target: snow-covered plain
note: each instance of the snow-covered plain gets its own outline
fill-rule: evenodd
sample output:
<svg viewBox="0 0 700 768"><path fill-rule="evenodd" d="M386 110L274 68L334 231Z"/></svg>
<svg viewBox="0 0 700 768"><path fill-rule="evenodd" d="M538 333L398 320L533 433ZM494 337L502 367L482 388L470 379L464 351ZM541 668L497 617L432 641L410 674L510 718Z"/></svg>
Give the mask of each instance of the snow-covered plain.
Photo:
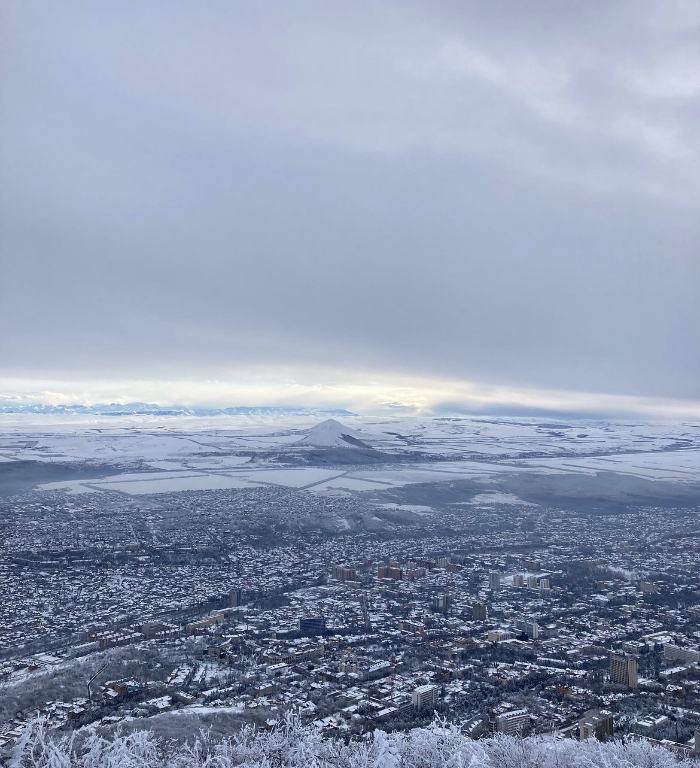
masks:
<svg viewBox="0 0 700 768"><path fill-rule="evenodd" d="M651 479L688 480L700 480L700 449L683 449L674 451L650 453L624 453L598 457L525 460L516 464L523 466L538 467L588 473L603 471L611 471Z"/></svg>
<svg viewBox="0 0 700 768"><path fill-rule="evenodd" d="M92 479L44 484L46 490L64 489L73 492L118 491L129 494L156 493L213 488L231 488L270 484L318 492L378 490L407 484L493 478L503 473L582 473L613 472L654 480L700 483L700 425L692 423L661 424L599 421L566 423L551 420L478 418L440 419L347 417L340 428L385 456L369 464L348 460L343 467L331 460L325 466L298 466L300 453L317 450L327 437L328 450L346 451L332 428L324 427L320 439L306 440L318 420L308 416L276 418L264 422L258 417L96 417L0 414L0 460L5 467L18 460L58 464L87 463L101 470Z"/></svg>

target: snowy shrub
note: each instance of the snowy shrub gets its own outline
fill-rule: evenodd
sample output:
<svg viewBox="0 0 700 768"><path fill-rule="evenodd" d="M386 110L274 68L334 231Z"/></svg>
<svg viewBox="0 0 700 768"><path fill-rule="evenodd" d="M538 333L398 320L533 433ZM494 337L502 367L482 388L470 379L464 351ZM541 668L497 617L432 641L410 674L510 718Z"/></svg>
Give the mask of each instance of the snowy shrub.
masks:
<svg viewBox="0 0 700 768"><path fill-rule="evenodd" d="M476 741L467 738L455 727L441 723L403 733L386 733L379 730L362 740L347 742L338 738L325 738L316 727L301 725L294 716L289 716L272 730L267 732L248 725L226 739L214 739L207 731L188 744L158 740L150 731L118 732L107 739L93 727L60 736L48 732L41 721L34 722L15 746L6 764L11 768L568 768L675 768L698 765L694 760L679 761L669 752L645 742L620 743L581 742L543 737L518 738L502 736Z"/></svg>

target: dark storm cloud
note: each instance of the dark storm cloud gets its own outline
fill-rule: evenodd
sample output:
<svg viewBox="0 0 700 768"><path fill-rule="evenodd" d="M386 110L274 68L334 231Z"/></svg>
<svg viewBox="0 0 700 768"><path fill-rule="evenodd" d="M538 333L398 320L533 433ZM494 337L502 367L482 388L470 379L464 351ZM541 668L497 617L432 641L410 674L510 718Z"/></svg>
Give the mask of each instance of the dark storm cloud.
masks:
<svg viewBox="0 0 700 768"><path fill-rule="evenodd" d="M671 397L700 398L700 257L698 126L700 12L695 2L317 3L33 3L6 3L2 141L2 251L0 297L2 376L201 376L251 364L335 365L524 386Z"/></svg>

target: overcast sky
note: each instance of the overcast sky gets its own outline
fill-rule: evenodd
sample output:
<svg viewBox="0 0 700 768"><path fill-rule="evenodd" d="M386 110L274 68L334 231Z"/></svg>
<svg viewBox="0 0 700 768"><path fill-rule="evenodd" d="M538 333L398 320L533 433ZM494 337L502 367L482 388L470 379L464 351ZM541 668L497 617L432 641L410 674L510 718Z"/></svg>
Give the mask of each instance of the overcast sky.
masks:
<svg viewBox="0 0 700 768"><path fill-rule="evenodd" d="M5 0L2 21L2 252L0 260L0 393L15 396L205 402L301 402L376 407L387 401L444 412L492 403L516 407L644 410L700 414L700 3L653 0L564 2L560 0L283 2Z"/></svg>

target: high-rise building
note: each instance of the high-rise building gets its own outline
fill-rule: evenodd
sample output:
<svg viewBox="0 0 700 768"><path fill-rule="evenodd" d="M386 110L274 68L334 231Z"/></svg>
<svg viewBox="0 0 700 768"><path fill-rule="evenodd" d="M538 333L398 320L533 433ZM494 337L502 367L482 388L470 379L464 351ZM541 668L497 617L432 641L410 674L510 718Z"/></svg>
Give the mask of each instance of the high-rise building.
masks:
<svg viewBox="0 0 700 768"><path fill-rule="evenodd" d="M480 602L476 602L472 604L472 609L473 619L476 621L486 621L487 613L486 608L486 604Z"/></svg>
<svg viewBox="0 0 700 768"><path fill-rule="evenodd" d="M412 694L412 704L417 711L429 710L433 710L438 701L438 687L434 685L424 685L415 689Z"/></svg>
<svg viewBox="0 0 700 768"><path fill-rule="evenodd" d="M387 566L378 566L378 578L387 578L397 580L403 580L403 571L400 567L393 565Z"/></svg>
<svg viewBox="0 0 700 768"><path fill-rule="evenodd" d="M332 577L337 580L342 581L351 581L356 579L356 570L353 568L343 566L335 565L332 569Z"/></svg>
<svg viewBox="0 0 700 768"><path fill-rule="evenodd" d="M534 620L523 619L516 621L516 628L528 636L531 640L537 640L539 636L539 624Z"/></svg>
<svg viewBox="0 0 700 768"><path fill-rule="evenodd" d="M531 589L536 590L538 587L538 581L536 576L528 576L527 583L528 588Z"/></svg>
<svg viewBox="0 0 700 768"><path fill-rule="evenodd" d="M614 726L612 713L607 710L588 710L578 722L579 740L586 740L593 737L599 740L604 740L613 736Z"/></svg>
<svg viewBox="0 0 700 768"><path fill-rule="evenodd" d="M230 607L240 607L243 603L243 590L240 588L232 588L230 592Z"/></svg>
<svg viewBox="0 0 700 768"><path fill-rule="evenodd" d="M515 587L523 587L524 585L524 578L523 574L516 574L513 578L513 583Z"/></svg>
<svg viewBox="0 0 700 768"><path fill-rule="evenodd" d="M450 600L448 595L439 595L432 598L432 606L433 610L441 612L446 613L449 607Z"/></svg>
<svg viewBox="0 0 700 768"><path fill-rule="evenodd" d="M492 571L489 575L489 589L494 590L500 589L501 583L501 576L500 572L496 571Z"/></svg>
<svg viewBox="0 0 700 768"><path fill-rule="evenodd" d="M625 686L631 689L638 689L637 662L637 657L631 654L611 654L610 659L610 676L611 682Z"/></svg>
<svg viewBox="0 0 700 768"><path fill-rule="evenodd" d="M540 591L546 591L550 589L550 580L545 578L544 578L540 580L539 585Z"/></svg>

